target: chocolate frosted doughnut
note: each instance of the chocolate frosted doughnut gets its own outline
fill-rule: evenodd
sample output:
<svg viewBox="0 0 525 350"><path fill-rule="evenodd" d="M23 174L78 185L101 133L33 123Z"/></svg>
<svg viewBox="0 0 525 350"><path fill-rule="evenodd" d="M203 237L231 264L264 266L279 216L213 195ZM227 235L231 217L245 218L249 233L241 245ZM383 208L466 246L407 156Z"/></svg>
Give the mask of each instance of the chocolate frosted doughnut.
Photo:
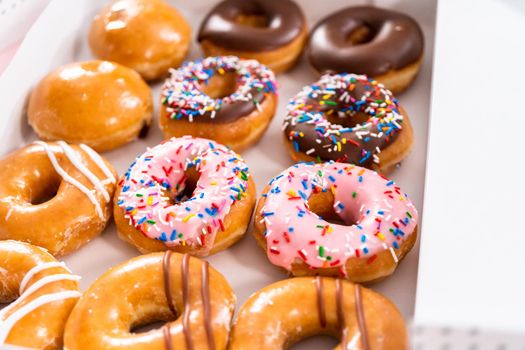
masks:
<svg viewBox="0 0 525 350"><path fill-rule="evenodd" d="M209 40L223 47L234 50L253 51L276 49L291 42L301 33L305 21L300 9L294 2L287 0L227 0L220 3L207 15L200 28L198 40ZM258 27L246 26L236 22L236 18L241 15L255 15L264 16L267 21L267 27Z"/></svg>
<svg viewBox="0 0 525 350"><path fill-rule="evenodd" d="M361 6L346 8L323 19L313 28L307 52L310 61L316 70L322 73L330 72L335 73L344 72L369 75L380 81L393 90L403 90L394 88L384 80L391 78L388 74L397 73L414 65L418 66L423 53L424 41L422 32L416 21L407 15L398 12L372 7ZM414 73L407 77L405 87L409 84L420 68L415 66ZM404 77L398 77L391 80L398 80Z"/></svg>
<svg viewBox="0 0 525 350"><path fill-rule="evenodd" d="M410 150L413 142L413 135L408 117L390 91L378 82L363 75L347 74L323 75L320 80L306 87L289 101L284 122L284 133L293 159L307 161L326 161L331 160L350 163L384 172L389 170L406 156Z"/></svg>
<svg viewBox="0 0 525 350"><path fill-rule="evenodd" d="M201 25L198 35L198 40L202 45L207 56L220 55L235 55L244 58L253 58L277 71L282 71L288 69L294 64L304 45L307 35L305 18L300 8L293 1L287 0L225 0L216 5L206 17Z"/></svg>

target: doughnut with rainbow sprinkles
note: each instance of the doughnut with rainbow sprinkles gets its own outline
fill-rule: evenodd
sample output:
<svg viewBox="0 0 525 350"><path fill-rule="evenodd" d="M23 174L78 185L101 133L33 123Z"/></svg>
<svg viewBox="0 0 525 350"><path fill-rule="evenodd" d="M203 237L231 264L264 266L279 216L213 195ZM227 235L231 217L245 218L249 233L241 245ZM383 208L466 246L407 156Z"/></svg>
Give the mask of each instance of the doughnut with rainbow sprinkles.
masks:
<svg viewBox="0 0 525 350"><path fill-rule="evenodd" d="M255 202L255 185L242 158L226 147L210 140L188 137L172 138L148 150L134 161L118 184L114 202L114 216L119 235L124 240L134 245L143 253L170 249L198 256L205 256L226 248L241 238L247 229Z"/></svg>
<svg viewBox="0 0 525 350"><path fill-rule="evenodd" d="M404 192L392 181L371 170L343 163L328 162L323 164L299 163L289 168L270 181L257 206L254 233L259 243L267 252L269 260L274 264L287 270L295 276L312 275L343 276L353 282L367 282L381 279L393 273L398 264L414 245L417 235L417 210Z"/></svg>
<svg viewBox="0 0 525 350"><path fill-rule="evenodd" d="M411 125L406 113L389 90L376 81L365 75L346 74L324 75L318 81L305 87L289 101L283 127L286 143L293 159L300 161L327 161L331 160L351 163L385 173L389 171L405 158L411 149L414 139Z"/></svg>
<svg viewBox="0 0 525 350"><path fill-rule="evenodd" d="M186 63L179 69L171 71L171 77L167 79L162 89L159 124L165 138L189 135L211 139L230 147L238 152L257 142L266 130L275 113L277 102L277 87L274 74L270 69L255 60L244 60L234 56L220 56L218 57L209 57Z"/></svg>

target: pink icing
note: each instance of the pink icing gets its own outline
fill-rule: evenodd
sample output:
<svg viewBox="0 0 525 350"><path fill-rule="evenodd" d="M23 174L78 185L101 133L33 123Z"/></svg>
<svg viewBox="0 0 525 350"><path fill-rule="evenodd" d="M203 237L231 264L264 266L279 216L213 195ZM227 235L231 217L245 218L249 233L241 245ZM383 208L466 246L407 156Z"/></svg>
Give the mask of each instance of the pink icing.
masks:
<svg viewBox="0 0 525 350"><path fill-rule="evenodd" d="M381 251L390 250L396 262L395 249L412 234L417 222L417 211L411 202L395 183L370 170L348 164L331 162L322 164L300 163L289 168L271 181L265 202L261 212L266 230L267 254L272 263L290 270L292 264L297 260L303 261L310 266L316 268L342 266L352 257L371 258ZM327 222L308 209L307 200L313 192L334 191L334 210L344 222L355 223L351 226L339 225Z"/></svg>
<svg viewBox="0 0 525 350"><path fill-rule="evenodd" d="M168 246L184 244L202 247L204 242L214 242L217 231L223 228L224 219L235 202L245 196L248 177L248 168L244 161L234 152L223 146L207 139L184 137L170 139L148 150L137 158L127 171L121 184L122 190L117 203L126 212L125 217L130 219L130 223L148 237L162 241ZM192 197L175 204L171 201L185 189L185 172L190 167L196 167L200 177ZM209 252L211 244L203 249ZM211 239L205 239L207 235L211 235Z"/></svg>

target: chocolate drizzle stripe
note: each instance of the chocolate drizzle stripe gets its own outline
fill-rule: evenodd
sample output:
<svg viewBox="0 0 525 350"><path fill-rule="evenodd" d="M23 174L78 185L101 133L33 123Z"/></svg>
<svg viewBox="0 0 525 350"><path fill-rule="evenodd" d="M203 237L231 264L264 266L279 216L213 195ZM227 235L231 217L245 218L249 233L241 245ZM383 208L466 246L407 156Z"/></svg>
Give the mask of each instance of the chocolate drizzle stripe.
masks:
<svg viewBox="0 0 525 350"><path fill-rule="evenodd" d="M346 329L346 325L344 313L344 307L343 296L344 298L343 290L343 286L341 283L340 279L336 279L336 310L337 314L338 326L341 332L341 349L346 350L347 348Z"/></svg>
<svg viewBox="0 0 525 350"><path fill-rule="evenodd" d="M191 350L194 349L191 331L189 327L190 307L190 303L189 296L190 298L189 273L189 262L190 256L187 254L185 254L182 260L182 284L183 300L184 310L182 322L185 341L187 350Z"/></svg>
<svg viewBox="0 0 525 350"><path fill-rule="evenodd" d="M171 331L171 327L169 323L167 323L163 328L163 333L165 348L167 350L172 350Z"/></svg>
<svg viewBox="0 0 525 350"><path fill-rule="evenodd" d="M318 276L316 278L317 306L319 322L322 328L326 328L326 314L324 300L324 295L323 288L324 290L323 282L322 278Z"/></svg>
<svg viewBox="0 0 525 350"><path fill-rule="evenodd" d="M368 337L366 324L363 305L361 292L361 288L359 284L355 284L355 301L356 313L358 325L361 335L362 350L370 350L369 340Z"/></svg>
<svg viewBox="0 0 525 350"><path fill-rule="evenodd" d="M205 260L202 265L201 295L203 303L204 319L206 334L207 336L208 346L210 350L215 350L215 345L212 327L211 320L210 290L209 289L209 263Z"/></svg>
<svg viewBox="0 0 525 350"><path fill-rule="evenodd" d="M171 267L170 265L172 252L169 250L167 250L163 258L163 268L164 288L165 294L167 301L168 306L173 316L177 317L177 311L173 303L173 300L171 286Z"/></svg>

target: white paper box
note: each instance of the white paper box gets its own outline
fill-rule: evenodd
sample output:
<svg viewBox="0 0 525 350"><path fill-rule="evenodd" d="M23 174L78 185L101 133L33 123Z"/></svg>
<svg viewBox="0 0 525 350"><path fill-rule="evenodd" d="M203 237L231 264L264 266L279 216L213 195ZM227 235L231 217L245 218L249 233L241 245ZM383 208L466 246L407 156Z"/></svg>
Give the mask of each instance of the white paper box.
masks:
<svg viewBox="0 0 525 350"><path fill-rule="evenodd" d="M0 151L1 155L35 140L35 135L27 124L23 111L28 93L37 81L51 70L65 63L93 58L86 43L87 29L93 17L106 1L80 0L53 0L29 33L13 61L0 80L0 128L2 140ZM398 97L410 116L417 142L412 152L399 169L390 175L411 198L421 213L423 197L432 57L435 5L434 1L402 0L388 0L375 2L414 16L422 26L425 36L425 57L421 73L412 87ZM278 76L280 99L277 113L268 131L258 145L243 153L253 175L259 192L270 179L292 164L282 142L281 126L287 100L307 84L316 81L317 77L304 58L299 66L287 73ZM207 259L229 280L236 292L239 306L254 292L272 282L287 276L269 263L264 252L257 245L249 232L245 239L231 248ZM81 286L84 290L107 268L139 254L134 248L120 241L116 236L115 228L112 223L102 235L78 251L65 258L72 270L83 277ZM386 295L395 303L408 320L412 319L414 309L419 248L417 244L391 278L374 285L373 289ZM147 139L137 141L119 149L104 154L115 166L121 175L137 154L142 153L146 146L153 146L162 139L155 121ZM351 4L361 4L365 2L340 0L326 1L302 0L300 4L307 16L309 27L313 26L317 21L328 14ZM201 21L214 1L196 0L174 2L192 26L194 35ZM195 40L189 59L200 57L201 53ZM307 349L317 349L326 339L308 342ZM158 86L154 86L154 98L158 100Z"/></svg>

